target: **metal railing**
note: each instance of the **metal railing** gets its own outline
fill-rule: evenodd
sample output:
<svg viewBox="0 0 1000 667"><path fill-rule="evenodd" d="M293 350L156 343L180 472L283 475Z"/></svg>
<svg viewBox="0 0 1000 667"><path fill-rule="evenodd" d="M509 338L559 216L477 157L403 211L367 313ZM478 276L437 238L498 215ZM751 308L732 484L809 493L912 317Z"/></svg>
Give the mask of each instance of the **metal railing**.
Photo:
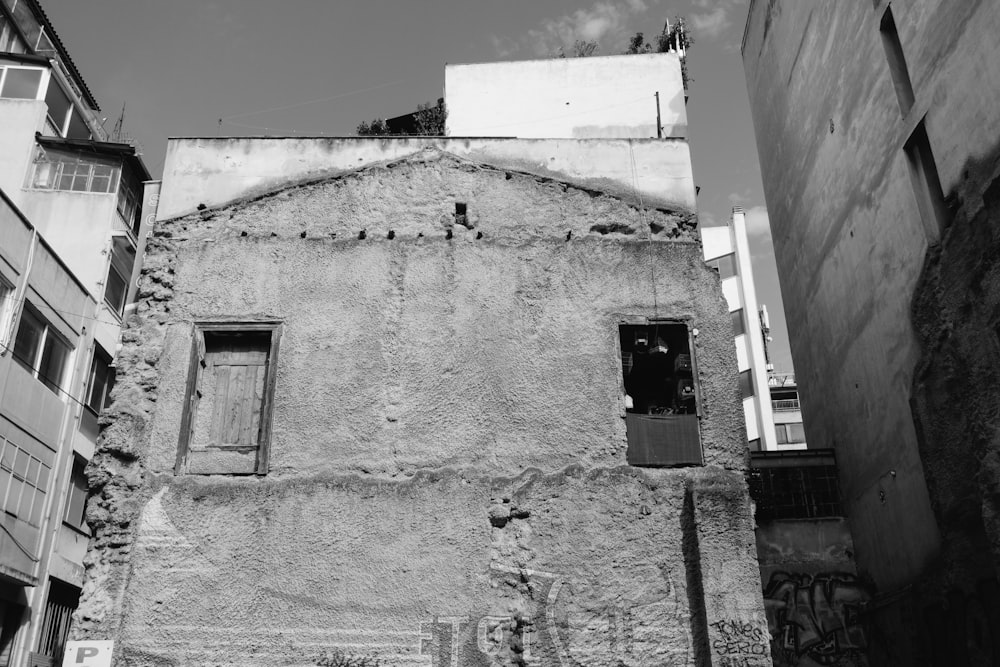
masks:
<svg viewBox="0 0 1000 667"><path fill-rule="evenodd" d="M783 399L779 400L772 400L772 409L777 412L788 411L797 411L801 409L799 399Z"/></svg>

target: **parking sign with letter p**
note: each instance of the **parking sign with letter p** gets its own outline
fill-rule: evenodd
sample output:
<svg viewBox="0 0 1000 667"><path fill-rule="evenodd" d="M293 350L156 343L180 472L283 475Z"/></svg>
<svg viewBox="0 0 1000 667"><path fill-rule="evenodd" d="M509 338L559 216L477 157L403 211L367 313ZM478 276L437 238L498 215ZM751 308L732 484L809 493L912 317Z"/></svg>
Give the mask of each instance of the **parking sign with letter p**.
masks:
<svg viewBox="0 0 1000 667"><path fill-rule="evenodd" d="M67 641L62 666L67 667L111 667L111 660L114 641L109 640L91 641Z"/></svg>

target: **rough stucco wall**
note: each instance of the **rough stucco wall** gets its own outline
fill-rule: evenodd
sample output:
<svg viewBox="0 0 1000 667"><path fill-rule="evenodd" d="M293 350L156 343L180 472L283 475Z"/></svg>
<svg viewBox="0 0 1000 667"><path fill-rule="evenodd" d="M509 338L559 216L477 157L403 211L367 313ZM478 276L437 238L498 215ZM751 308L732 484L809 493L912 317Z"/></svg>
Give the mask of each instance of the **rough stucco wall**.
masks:
<svg viewBox="0 0 1000 667"><path fill-rule="evenodd" d="M334 649L391 665L592 664L731 664L728 642L710 644L710 624L757 634L765 632L743 468L745 455L729 323L716 275L704 265L689 216L633 208L612 197L436 154L376 167L225 208L157 224L147 250L137 318L127 330L112 415L89 475L96 495L87 508L95 536L88 557L88 576L75 631L80 636L117 638L120 664L311 664ZM269 474L264 478L173 476L193 320L226 317L280 317L284 323L278 366ZM656 470L627 467L616 326L620 315L654 315L649 262L654 261L659 316L686 317L695 328L703 410L704 469ZM454 201L467 202L471 229L453 224ZM727 577L698 583L698 572L722 566ZM770 665L765 645L753 644L752 665Z"/></svg>
<svg viewBox="0 0 1000 667"><path fill-rule="evenodd" d="M963 619L963 625L944 624L926 636L925 648L938 665L950 659L960 664L989 665L1000 663L1000 647L975 630L982 628L989 634L1000 626L1000 606L997 602L997 577L1000 572L1000 418L997 413L1000 395L1000 241L1000 145L981 159L971 159L966 165L965 178L957 192L958 210L941 243L930 255L914 297L913 318L924 352L913 384L914 415L921 433L921 452L927 462L928 482L944 539L941 570L921 588L924 604L932 608L927 623L937 623L951 615Z"/></svg>
<svg viewBox="0 0 1000 667"><path fill-rule="evenodd" d="M905 117L901 116L878 29L887 2L871 3L773 2L753 4L743 53L795 362L808 414L809 443L836 447L861 572L872 575L885 601L873 615L882 638L871 655L875 664L996 664L995 643L982 643L999 626L995 609L997 530L994 520L996 468L990 455L995 406L995 330L989 304L993 214L983 202L995 177L996 129L1000 124L1000 47L994 37L1000 29L1000 7L989 1L891 3L916 101ZM919 212L902 146L923 118L946 199L955 218L950 229L928 234Z"/></svg>

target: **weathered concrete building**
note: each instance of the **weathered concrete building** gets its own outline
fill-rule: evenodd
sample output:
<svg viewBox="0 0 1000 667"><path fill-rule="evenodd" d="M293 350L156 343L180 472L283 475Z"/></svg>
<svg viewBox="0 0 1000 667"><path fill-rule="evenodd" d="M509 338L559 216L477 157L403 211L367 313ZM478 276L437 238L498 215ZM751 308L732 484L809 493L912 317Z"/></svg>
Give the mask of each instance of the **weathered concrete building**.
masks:
<svg viewBox="0 0 1000 667"><path fill-rule="evenodd" d="M389 665L564 664L730 664L729 657L769 665L750 512L743 478L745 447L728 317L716 275L700 258L689 169L671 167L678 147L670 143L429 139L180 139L170 141L157 226L148 245L136 322L127 330L111 424L90 477L97 494L87 509L95 534L78 628L80 636L116 640L120 664L316 664L323 653L337 651ZM628 448L627 417L623 355L637 368L645 357L635 341L650 337L695 361L696 411L634 427L676 432L652 444L681 468L634 468L650 453ZM643 156L644 178L608 171L600 190L573 166L627 159L631 150ZM688 423L694 426L694 450L685 450Z"/></svg>
<svg viewBox="0 0 1000 667"><path fill-rule="evenodd" d="M1000 372L998 254L998 200L1000 103L1000 4L983 0L850 3L760 0L752 2L742 49L794 358L805 409L809 444L835 448L860 571L877 589L866 616L880 640L871 643L872 664L1000 665L997 569L1000 562L1000 443L996 413Z"/></svg>
<svg viewBox="0 0 1000 667"><path fill-rule="evenodd" d="M126 331L111 420L91 469L89 574L75 631L80 638L114 640L118 665L736 665L771 665L745 476L746 453L729 318L717 275L701 258L688 145L684 139L526 139L426 137L321 139L277 138L174 139L169 142L154 230L147 247L135 318Z"/></svg>

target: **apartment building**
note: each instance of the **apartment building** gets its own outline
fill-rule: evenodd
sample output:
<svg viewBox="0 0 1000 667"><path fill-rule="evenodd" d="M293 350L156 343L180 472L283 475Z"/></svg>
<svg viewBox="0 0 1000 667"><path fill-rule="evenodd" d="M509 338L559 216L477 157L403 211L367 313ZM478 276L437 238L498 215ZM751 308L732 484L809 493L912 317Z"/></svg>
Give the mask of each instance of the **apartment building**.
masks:
<svg viewBox="0 0 1000 667"><path fill-rule="evenodd" d="M107 405L114 380L114 359L136 263L143 181L149 177L133 146L112 141L103 126L98 105L39 4L31 0L5 0L0 6L0 199L0 447L0 497L4 503L0 536L1 665L57 665L83 582L83 561L90 533L83 516L87 485L84 469L95 451L100 411Z"/></svg>
<svg viewBox="0 0 1000 667"><path fill-rule="evenodd" d="M870 658L875 665L1000 665L998 582L1000 566L1000 456L997 417L1000 358L997 281L1000 96L1000 4L984 0L954 3L929 0L860 2L751 1L742 52L791 343L810 445L835 449L845 509L851 525L859 574L873 583L876 591L866 616L882 640L871 645Z"/></svg>

